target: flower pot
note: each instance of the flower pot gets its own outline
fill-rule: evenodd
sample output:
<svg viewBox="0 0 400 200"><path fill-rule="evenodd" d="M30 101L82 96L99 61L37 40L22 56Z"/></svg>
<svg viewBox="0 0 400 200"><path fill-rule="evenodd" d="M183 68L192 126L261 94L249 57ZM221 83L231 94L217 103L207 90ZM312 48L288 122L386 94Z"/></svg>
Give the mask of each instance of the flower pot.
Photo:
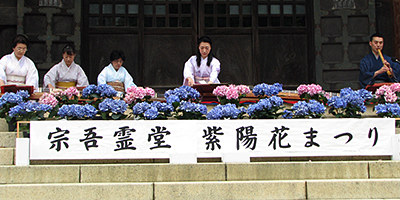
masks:
<svg viewBox="0 0 400 200"><path fill-rule="evenodd" d="M12 132L16 130L17 125L17 121L16 118L13 117L8 123L8 131L12 131Z"/></svg>

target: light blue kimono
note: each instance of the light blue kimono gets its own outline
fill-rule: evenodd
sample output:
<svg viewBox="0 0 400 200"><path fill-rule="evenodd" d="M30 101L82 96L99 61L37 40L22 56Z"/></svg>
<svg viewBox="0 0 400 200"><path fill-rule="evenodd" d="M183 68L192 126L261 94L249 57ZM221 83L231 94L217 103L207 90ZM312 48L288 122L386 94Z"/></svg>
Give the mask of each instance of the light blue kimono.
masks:
<svg viewBox="0 0 400 200"><path fill-rule="evenodd" d="M133 78L132 77L126 69L125 69L122 65L118 71L116 71L111 63L109 65L104 68L98 76L97 80L98 84L98 85L103 84L107 84L107 82L114 82L118 81L124 83L125 91L125 93L129 87L135 86L136 88L136 84L133 82Z"/></svg>

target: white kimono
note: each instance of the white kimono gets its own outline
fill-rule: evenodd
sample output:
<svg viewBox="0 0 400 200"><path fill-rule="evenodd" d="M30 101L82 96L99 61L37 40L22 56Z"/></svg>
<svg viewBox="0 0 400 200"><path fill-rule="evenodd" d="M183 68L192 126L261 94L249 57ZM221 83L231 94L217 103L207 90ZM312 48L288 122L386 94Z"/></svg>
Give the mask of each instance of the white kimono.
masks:
<svg viewBox="0 0 400 200"><path fill-rule="evenodd" d="M29 57L23 56L22 56L20 60L18 60L13 51L13 53L3 56L0 60L0 79L4 81L5 84L8 84L7 77L8 76L13 76L24 77L25 81L24 85L31 85L35 87L36 92L39 86L39 80L38 71L33 61L28 58Z"/></svg>
<svg viewBox="0 0 400 200"><path fill-rule="evenodd" d="M183 85L188 85L188 81L186 80L189 76L190 77L194 80L195 84L199 84L200 82L198 81L203 80L208 83L210 80L214 83L220 83L219 79L218 81L218 77L220 70L220 63L218 59L214 58L212 60L209 67L208 65L207 67L207 58L203 59L202 57L201 60L200 65L198 68L196 60L196 55L195 55L191 57L190 57L188 61L185 63L183 75L184 76L184 80Z"/></svg>
<svg viewBox="0 0 400 200"><path fill-rule="evenodd" d="M98 85L103 84L107 84L107 82L114 82L118 81L124 83L125 91L126 92L128 88L132 87L133 86L137 87L136 86L131 75L129 73L123 66L120 67L118 71L116 71L111 63L103 69L98 76L97 80L98 84Z"/></svg>
<svg viewBox="0 0 400 200"><path fill-rule="evenodd" d="M44 89L48 87L48 83L55 87L57 82L74 82L76 83L76 87L84 87L89 85L87 77L85 73L81 67L74 62L68 67L65 62L63 59L61 62L55 65L45 74L44 79L44 85L43 87Z"/></svg>

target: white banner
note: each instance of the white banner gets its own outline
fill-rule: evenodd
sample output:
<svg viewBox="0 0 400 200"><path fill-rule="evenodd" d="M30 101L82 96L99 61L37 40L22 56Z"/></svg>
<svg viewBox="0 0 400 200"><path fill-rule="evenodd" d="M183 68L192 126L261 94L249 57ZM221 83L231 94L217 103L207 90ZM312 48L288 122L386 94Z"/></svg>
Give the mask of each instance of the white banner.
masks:
<svg viewBox="0 0 400 200"><path fill-rule="evenodd" d="M306 119L252 120L135 120L110 121L100 120L90 120L32 121L30 125L30 159L34 160L49 159L130 159L153 158L169 158L170 154L179 153L193 153L200 157L221 157L222 153L249 153L250 157L318 156L365 155L392 155L391 138L395 133L395 120L390 118L369 118L365 119Z"/></svg>

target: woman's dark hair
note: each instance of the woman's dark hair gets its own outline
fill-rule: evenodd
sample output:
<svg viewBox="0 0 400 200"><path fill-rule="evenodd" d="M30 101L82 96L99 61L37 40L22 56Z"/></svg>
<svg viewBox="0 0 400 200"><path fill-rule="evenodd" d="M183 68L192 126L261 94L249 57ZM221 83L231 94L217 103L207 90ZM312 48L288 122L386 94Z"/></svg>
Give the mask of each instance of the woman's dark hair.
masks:
<svg viewBox="0 0 400 200"><path fill-rule="evenodd" d="M198 46L199 46L201 42L209 43L211 47L212 47L212 43L211 39L207 36L203 36L198 39ZM200 66L201 62L201 54L199 49L197 48L196 62L197 62L198 67ZM212 48L211 48L210 52L207 58L207 66L210 66L210 64L213 58L212 52Z"/></svg>
<svg viewBox="0 0 400 200"><path fill-rule="evenodd" d="M19 34L20 35L16 35L13 39L12 41L14 49L16 47L18 43L20 43L24 44L28 47L29 44L28 39L26 36Z"/></svg>
<svg viewBox="0 0 400 200"><path fill-rule="evenodd" d="M65 46L62 51L62 54L67 53L68 55L72 55L76 54L76 51L73 45L69 44Z"/></svg>
<svg viewBox="0 0 400 200"><path fill-rule="evenodd" d="M110 60L111 62L115 60L118 60L120 57L124 62L125 60L125 56L123 52L124 51L118 50L113 50L110 55Z"/></svg>

